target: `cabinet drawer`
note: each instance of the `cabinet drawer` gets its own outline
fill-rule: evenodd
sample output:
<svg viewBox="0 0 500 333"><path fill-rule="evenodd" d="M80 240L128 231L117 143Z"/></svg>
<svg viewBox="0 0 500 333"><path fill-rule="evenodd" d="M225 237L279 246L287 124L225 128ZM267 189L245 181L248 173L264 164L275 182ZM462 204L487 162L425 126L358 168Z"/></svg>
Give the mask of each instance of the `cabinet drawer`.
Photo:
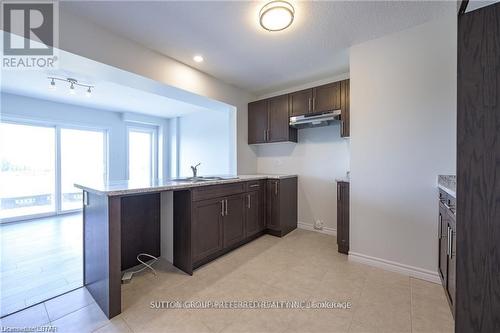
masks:
<svg viewBox="0 0 500 333"><path fill-rule="evenodd" d="M259 190L263 189L265 185L265 181L263 180L258 180L254 181L250 181L246 183L246 191L252 191Z"/></svg>
<svg viewBox="0 0 500 333"><path fill-rule="evenodd" d="M242 182L238 183L229 184L221 185L211 185L193 189L192 192L192 201L196 201L227 196L241 193L245 191L245 183Z"/></svg>

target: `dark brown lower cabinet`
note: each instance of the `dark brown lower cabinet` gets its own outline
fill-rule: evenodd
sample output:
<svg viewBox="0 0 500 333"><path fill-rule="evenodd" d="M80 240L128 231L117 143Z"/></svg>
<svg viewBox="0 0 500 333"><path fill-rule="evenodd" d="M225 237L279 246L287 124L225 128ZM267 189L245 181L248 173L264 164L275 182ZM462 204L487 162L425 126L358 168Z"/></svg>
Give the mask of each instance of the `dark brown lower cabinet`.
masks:
<svg viewBox="0 0 500 333"><path fill-rule="evenodd" d="M266 226L268 233L278 236L283 236L297 228L297 185L297 177L289 177L291 178L277 179L271 179L267 180L266 193Z"/></svg>
<svg viewBox="0 0 500 333"><path fill-rule="evenodd" d="M439 273L443 286L446 287L447 275L447 271L448 257L447 253L448 235L447 231L448 229L448 216L444 204L440 202L439 207L438 229L439 235L438 240L439 238L439 257L438 261Z"/></svg>
<svg viewBox="0 0 500 333"><path fill-rule="evenodd" d="M246 222L245 235L247 237L252 236L258 233L263 231L265 228L265 219L263 205L264 201L263 194L264 192L260 189L258 190L250 191L246 194L245 199L245 209L246 213L245 222Z"/></svg>
<svg viewBox="0 0 500 333"><path fill-rule="evenodd" d="M196 268L241 245L246 243L267 232L276 236L283 236L297 227L297 177L269 181L266 185L266 180L244 182L225 185L212 185L188 190L174 191L174 265L189 274ZM274 192L272 196L267 192L271 185ZM266 216L266 212L273 211L272 217ZM266 224L267 218L271 218L271 226Z"/></svg>
<svg viewBox="0 0 500 333"><path fill-rule="evenodd" d="M245 238L245 217L244 198L244 194L238 194L223 199L225 203L222 221L223 221L223 230L224 248L228 247L239 242Z"/></svg>
<svg viewBox="0 0 500 333"><path fill-rule="evenodd" d="M453 316L455 316L456 300L456 232L455 209L455 199L440 189L439 200L438 235L438 270L444 290L452 312Z"/></svg>
<svg viewBox="0 0 500 333"><path fill-rule="evenodd" d="M447 289L448 297L452 311L454 317L455 317L456 301L456 224L454 215L449 213L449 218L448 223L450 239L448 262L447 283Z"/></svg>
<svg viewBox="0 0 500 333"><path fill-rule="evenodd" d="M348 254L349 250L349 182L337 182L337 238L338 252L345 254Z"/></svg>
<svg viewBox="0 0 500 333"><path fill-rule="evenodd" d="M221 250L223 247L222 231L223 219L222 213L223 201L222 199L211 199L196 202L193 204L192 215L192 241L193 243L192 252L193 261L198 261Z"/></svg>

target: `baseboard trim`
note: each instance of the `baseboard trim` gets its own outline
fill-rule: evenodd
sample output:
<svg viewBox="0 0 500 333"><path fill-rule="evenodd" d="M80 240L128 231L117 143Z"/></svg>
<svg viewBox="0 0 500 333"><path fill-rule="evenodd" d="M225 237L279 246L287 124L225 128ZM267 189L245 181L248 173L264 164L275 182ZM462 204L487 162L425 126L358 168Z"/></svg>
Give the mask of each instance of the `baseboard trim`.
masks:
<svg viewBox="0 0 500 333"><path fill-rule="evenodd" d="M427 270L416 267L403 264L383 259L365 255L360 253L349 251L348 260L351 261L365 264L390 271L399 273L430 282L441 284L441 281L437 272Z"/></svg>
<svg viewBox="0 0 500 333"><path fill-rule="evenodd" d="M323 227L323 229L315 229L313 225L311 224L300 222L298 222L298 228L311 231L322 233L324 234L336 236L337 234L336 229L327 227Z"/></svg>

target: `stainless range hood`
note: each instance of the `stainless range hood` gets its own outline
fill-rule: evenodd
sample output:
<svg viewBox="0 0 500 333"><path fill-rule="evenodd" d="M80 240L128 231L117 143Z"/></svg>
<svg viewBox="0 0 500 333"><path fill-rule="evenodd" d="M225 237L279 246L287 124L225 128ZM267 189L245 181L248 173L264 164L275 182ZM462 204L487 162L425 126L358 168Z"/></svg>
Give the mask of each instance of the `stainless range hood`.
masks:
<svg viewBox="0 0 500 333"><path fill-rule="evenodd" d="M335 110L329 111L324 113L298 116L294 116L290 117L289 122L290 126L298 129L316 127L326 126L330 125L335 121L340 120L341 110Z"/></svg>

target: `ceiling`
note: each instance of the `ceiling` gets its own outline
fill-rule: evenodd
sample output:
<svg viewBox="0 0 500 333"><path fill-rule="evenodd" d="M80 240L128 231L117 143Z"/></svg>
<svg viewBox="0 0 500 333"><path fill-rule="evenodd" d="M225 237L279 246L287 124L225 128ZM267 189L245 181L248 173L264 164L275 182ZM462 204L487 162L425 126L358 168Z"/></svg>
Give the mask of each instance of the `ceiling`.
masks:
<svg viewBox="0 0 500 333"><path fill-rule="evenodd" d="M58 64L55 68L34 70L1 70L0 75L0 92L31 97L109 111L145 114L165 118L179 117L196 112L226 112L234 107L230 105L170 86L158 82L144 77L61 50L57 50ZM76 94L69 94L69 82L56 81L56 90L49 89L50 79L47 77L68 78L75 78L80 83L94 86L90 97L85 96L86 88L77 86L75 88ZM10 35L14 39L22 39L20 36Z"/></svg>
<svg viewBox="0 0 500 333"><path fill-rule="evenodd" d="M81 83L88 83L96 86L89 98L85 94L86 88L76 86L76 95L69 94L69 84L64 82L56 81L56 90L49 90L50 81L45 73L38 71L23 70L25 71L6 71L2 72L1 89L2 93L8 93L86 107L117 112L128 112L144 114L158 117L167 118L182 116L195 112L208 111L206 109L153 93L129 87L112 82L100 80L81 80L84 75L72 73L68 75L60 71L49 73L62 78L69 77L78 78Z"/></svg>
<svg viewBox="0 0 500 333"><path fill-rule="evenodd" d="M198 69L224 81L259 95L287 88L291 86L348 72L349 68L348 50L351 45L378 37L429 21L457 9L453 1L338 1L292 2L296 9L295 21L289 29L281 32L266 32L258 24L258 11L264 2L258 1L140 1L106 1L92 2L77 1L60 3L61 11L67 10L109 30ZM206 61L200 64L191 60L195 54L202 54Z"/></svg>

